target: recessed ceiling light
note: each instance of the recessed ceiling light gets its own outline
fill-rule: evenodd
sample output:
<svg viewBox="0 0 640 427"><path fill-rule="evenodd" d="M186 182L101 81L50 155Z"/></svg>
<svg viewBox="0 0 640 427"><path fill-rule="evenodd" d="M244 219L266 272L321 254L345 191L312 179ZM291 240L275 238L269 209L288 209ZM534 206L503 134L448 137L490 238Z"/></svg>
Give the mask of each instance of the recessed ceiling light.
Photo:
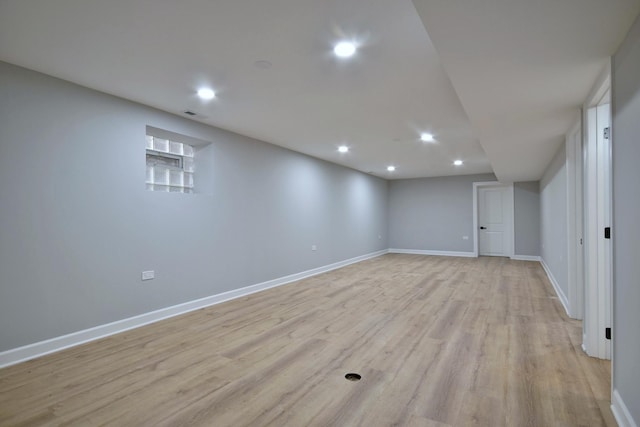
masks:
<svg viewBox="0 0 640 427"><path fill-rule="evenodd" d="M396 167L391 165L392 166L388 166L387 169L390 172L392 172L396 170Z"/></svg>
<svg viewBox="0 0 640 427"><path fill-rule="evenodd" d="M334 52L336 56L345 58L348 57L352 56L355 52L356 51L356 47L353 43L344 41L346 42L340 42L334 46Z"/></svg>
<svg viewBox="0 0 640 427"><path fill-rule="evenodd" d="M345 153L349 151L349 147L344 145L338 147L338 151L341 153Z"/></svg>
<svg viewBox="0 0 640 427"><path fill-rule="evenodd" d="M452 163L456 166L460 166L463 165L463 161L461 160L456 160Z"/></svg>
<svg viewBox="0 0 640 427"><path fill-rule="evenodd" d="M214 98L215 97L215 93L212 89L206 88L202 88L197 91L198 96L202 99L205 100L209 100Z"/></svg>
<svg viewBox="0 0 640 427"><path fill-rule="evenodd" d="M432 134L428 133L422 133L420 137L421 140L425 142L430 142L434 141L434 137Z"/></svg>

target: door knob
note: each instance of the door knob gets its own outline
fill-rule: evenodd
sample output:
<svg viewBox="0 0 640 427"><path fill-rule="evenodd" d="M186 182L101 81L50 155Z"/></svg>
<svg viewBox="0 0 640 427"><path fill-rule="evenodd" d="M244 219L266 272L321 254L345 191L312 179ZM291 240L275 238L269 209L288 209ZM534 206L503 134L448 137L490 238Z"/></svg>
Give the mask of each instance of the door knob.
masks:
<svg viewBox="0 0 640 427"><path fill-rule="evenodd" d="M482 226L479 228L482 230L486 229L486 227Z"/></svg>

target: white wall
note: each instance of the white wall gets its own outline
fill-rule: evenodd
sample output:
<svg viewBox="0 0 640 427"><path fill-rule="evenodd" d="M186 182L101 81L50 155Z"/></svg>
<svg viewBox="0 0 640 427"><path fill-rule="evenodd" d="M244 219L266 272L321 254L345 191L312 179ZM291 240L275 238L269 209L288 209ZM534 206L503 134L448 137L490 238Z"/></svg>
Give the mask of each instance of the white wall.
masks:
<svg viewBox="0 0 640 427"><path fill-rule="evenodd" d="M474 175L396 180L390 182L389 191L389 240L391 248L413 250L457 252L473 253L473 182L496 181L493 174ZM463 240L463 236L468 236L468 240Z"/></svg>
<svg viewBox="0 0 640 427"><path fill-rule="evenodd" d="M294 152L107 95L4 63L0 63L0 320L0 351L6 350L162 308L292 274L387 248L387 203L388 185L386 181ZM199 153L197 179L204 180L209 194L171 194L145 191L145 130L147 125L213 142ZM156 280L140 282L142 270L156 270Z"/></svg>
<svg viewBox="0 0 640 427"><path fill-rule="evenodd" d="M390 247L396 249L439 252L458 252L468 254L473 252L473 182L496 181L495 175L490 174L397 180L391 181L389 185L389 237ZM538 182L514 183L514 223L515 255L528 256L540 256L540 198ZM463 236L470 237L464 241Z"/></svg>
<svg viewBox="0 0 640 427"><path fill-rule="evenodd" d="M613 257L613 349L613 406L619 421L624 420L629 425L640 425L640 238L640 168L638 164L640 160L640 17L635 23L613 59L612 87L613 101L612 143L613 147L613 216L612 231Z"/></svg>
<svg viewBox="0 0 640 427"><path fill-rule="evenodd" d="M515 239L514 255L519 256L540 256L540 186L538 181L534 182L520 182L514 183L514 223Z"/></svg>
<svg viewBox="0 0 640 427"><path fill-rule="evenodd" d="M540 243L541 257L557 286L563 295L559 295L566 305L568 293L568 276L567 255L568 251L567 240L567 185L565 144L563 143L546 169L540 182Z"/></svg>

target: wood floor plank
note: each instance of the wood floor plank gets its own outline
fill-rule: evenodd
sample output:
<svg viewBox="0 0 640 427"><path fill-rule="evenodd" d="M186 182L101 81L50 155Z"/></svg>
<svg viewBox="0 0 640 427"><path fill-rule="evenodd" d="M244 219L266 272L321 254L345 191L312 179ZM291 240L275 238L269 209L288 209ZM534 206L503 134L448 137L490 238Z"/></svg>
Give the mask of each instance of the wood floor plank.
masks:
<svg viewBox="0 0 640 427"><path fill-rule="evenodd" d="M610 390L610 362L589 358L580 349L581 323L567 317L539 263L490 257L466 258L389 254L293 283L203 309L0 370L0 426L98 425L127 426L386 426L440 427L455 426L591 426L612 425L608 402ZM347 372L359 372L362 380L353 382L344 379Z"/></svg>

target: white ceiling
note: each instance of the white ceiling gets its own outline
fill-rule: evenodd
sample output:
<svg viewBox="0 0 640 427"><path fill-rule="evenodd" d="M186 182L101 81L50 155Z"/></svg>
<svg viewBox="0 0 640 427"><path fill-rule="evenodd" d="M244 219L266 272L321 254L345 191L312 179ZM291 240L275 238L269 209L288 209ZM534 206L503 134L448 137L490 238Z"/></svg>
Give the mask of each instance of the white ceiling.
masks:
<svg viewBox="0 0 640 427"><path fill-rule="evenodd" d="M0 5L0 60L19 65L177 114L190 110L197 112L200 121L389 179L495 172L502 181L538 180L571 124L596 77L629 28L640 7L640 0L415 0L415 9L410 0L221 0L1 0ZM356 41L360 47L355 57L341 60L332 55L332 45L343 38ZM195 90L209 84L219 95L208 104L196 98ZM419 133L427 131L435 134L436 143L419 142ZM339 154L336 147L345 144L351 147L350 153ZM270 61L271 68L256 67L256 61ZM452 160L461 158L466 164L454 168ZM385 171L390 163L398 168L393 174Z"/></svg>
<svg viewBox="0 0 640 427"><path fill-rule="evenodd" d="M591 88L628 31L640 9L640 0L413 0L470 121L475 134L490 160L496 176L502 181L538 180L567 133L580 117L579 107L586 99Z"/></svg>

